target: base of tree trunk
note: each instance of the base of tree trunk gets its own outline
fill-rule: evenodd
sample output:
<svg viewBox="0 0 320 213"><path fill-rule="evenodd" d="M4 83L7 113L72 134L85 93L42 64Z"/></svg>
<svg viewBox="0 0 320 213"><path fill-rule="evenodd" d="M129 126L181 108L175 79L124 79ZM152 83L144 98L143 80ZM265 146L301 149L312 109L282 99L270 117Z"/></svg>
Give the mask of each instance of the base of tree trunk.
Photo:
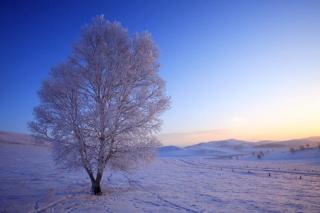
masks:
<svg viewBox="0 0 320 213"><path fill-rule="evenodd" d="M100 183L93 183L91 188L91 192L95 195L101 195L102 193L102 192L101 188Z"/></svg>

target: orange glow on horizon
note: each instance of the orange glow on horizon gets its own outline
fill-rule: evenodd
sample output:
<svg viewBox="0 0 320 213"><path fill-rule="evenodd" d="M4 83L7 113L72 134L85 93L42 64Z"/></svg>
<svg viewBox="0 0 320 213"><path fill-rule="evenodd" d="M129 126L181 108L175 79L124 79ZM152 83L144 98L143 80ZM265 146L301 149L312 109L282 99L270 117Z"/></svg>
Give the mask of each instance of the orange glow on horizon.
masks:
<svg viewBox="0 0 320 213"><path fill-rule="evenodd" d="M184 146L204 142L212 141L216 140L235 139L244 140L253 142L265 140L286 140L304 138L316 136L320 136L320 125L318 126L294 128L288 126L287 128L283 127L264 128L246 129L238 129L230 130L232 129L217 130L213 130L193 132L169 133L159 135L160 141L165 145L171 145Z"/></svg>

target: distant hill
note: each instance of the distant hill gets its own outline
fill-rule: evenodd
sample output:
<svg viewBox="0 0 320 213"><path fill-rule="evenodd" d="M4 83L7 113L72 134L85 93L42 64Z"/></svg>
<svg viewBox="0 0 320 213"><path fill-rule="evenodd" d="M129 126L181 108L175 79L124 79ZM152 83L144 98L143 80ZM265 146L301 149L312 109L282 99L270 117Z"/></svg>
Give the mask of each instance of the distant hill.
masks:
<svg viewBox="0 0 320 213"><path fill-rule="evenodd" d="M265 148L269 147L270 148L275 147L273 148L282 147L290 148L293 147L298 147L302 145L306 145L308 144L311 146L318 146L316 145L320 144L320 137L308 137L310 138L296 139L281 141L262 141L257 143L256 146L257 147L261 147L261 148L265 147Z"/></svg>
<svg viewBox="0 0 320 213"><path fill-rule="evenodd" d="M159 149L159 155L165 157L189 157L193 156L216 158L224 159L225 158L239 158L256 159L259 154L259 158L270 159L280 159L282 155L284 158L289 159L293 157L290 152L290 148L294 148L299 154L295 155L294 158L304 157L308 157L308 154L304 154L300 151L304 151L304 153L312 153L312 156L320 158L320 151L317 147L319 146L320 142L320 137L309 137L311 138L298 139L282 141L267 141L253 142L234 139L223 140L206 142L184 147L185 148L181 148L173 146L164 146ZM301 145L307 149L305 150L300 150ZM313 147L315 151L310 151Z"/></svg>
<svg viewBox="0 0 320 213"><path fill-rule="evenodd" d="M204 157L218 159L257 159L258 155L262 155L261 159L271 160L280 159L316 159L320 161L320 149L318 148L320 145L320 137L309 137L309 138L280 141L265 141L255 142L233 139L214 141L206 142L184 147L170 146L164 146L160 147L158 152L160 157ZM36 140L32 135L2 131L0 131L0 143L9 144L25 145L48 146L52 145L50 142L41 140ZM290 150L294 148L294 151Z"/></svg>
<svg viewBox="0 0 320 213"><path fill-rule="evenodd" d="M166 146L159 149L160 156L181 156L185 157L192 156L207 156L219 158L229 158L233 156L243 155L244 153L248 153L254 146L252 142L245 141L233 139L227 139L229 140L214 141L196 144L182 148L172 148L172 146L166 147Z"/></svg>
<svg viewBox="0 0 320 213"><path fill-rule="evenodd" d="M165 152L170 151L175 151L180 150L182 149L176 146L163 146L159 148L160 150Z"/></svg>
<svg viewBox="0 0 320 213"><path fill-rule="evenodd" d="M240 149L248 147L252 147L252 142L245 141L241 140L233 139L226 139L228 140L213 141L209 142L201 143L195 145L187 146L186 148L190 149L199 148L219 148L217 147L223 148L230 147L228 148Z"/></svg>
<svg viewBox="0 0 320 213"><path fill-rule="evenodd" d="M45 146L49 146L50 144L49 142L42 140L36 139L31 135L20 133L7 132L5 131L0 131L0 143L7 143L25 145L30 145Z"/></svg>

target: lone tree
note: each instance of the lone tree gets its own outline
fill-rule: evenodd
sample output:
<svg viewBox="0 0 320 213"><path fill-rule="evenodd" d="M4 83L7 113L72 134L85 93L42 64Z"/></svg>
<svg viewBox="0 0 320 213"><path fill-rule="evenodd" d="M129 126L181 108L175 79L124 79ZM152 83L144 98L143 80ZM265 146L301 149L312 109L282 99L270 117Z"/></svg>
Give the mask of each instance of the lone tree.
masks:
<svg viewBox="0 0 320 213"><path fill-rule="evenodd" d="M159 130L161 123L159 115L169 107L169 99L164 93L165 82L159 77L158 51L149 33L139 33L129 36L127 30L118 23L106 21L103 16L96 16L89 25L84 26L80 40L74 45L72 53L66 62L52 68L48 79L44 81L39 91L40 105L34 108L35 121L28 124L37 137L44 137L54 142L53 156L58 165L68 168L84 168L92 183L92 192L96 195L102 194L100 185L104 172L116 169L127 170L136 167L139 163L147 161L152 158L159 143L155 137L155 133Z"/></svg>

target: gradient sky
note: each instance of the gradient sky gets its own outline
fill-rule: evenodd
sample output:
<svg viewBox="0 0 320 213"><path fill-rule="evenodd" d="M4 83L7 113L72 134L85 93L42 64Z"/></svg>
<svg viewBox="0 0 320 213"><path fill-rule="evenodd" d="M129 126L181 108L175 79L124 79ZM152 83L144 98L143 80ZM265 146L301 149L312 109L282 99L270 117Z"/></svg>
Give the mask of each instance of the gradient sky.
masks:
<svg viewBox="0 0 320 213"><path fill-rule="evenodd" d="M81 25L89 22L94 15L104 14L106 19L118 21L132 33L146 30L150 32L160 49L161 76L167 81L167 92L172 98L172 108L163 115L164 124L159 137L164 144L183 145L216 139L234 138L251 140L284 139L320 135L320 1L293 1L270 0L266 1L250 1L240 0L232 1L170 0L157 1L151 0L139 1L43 1L0 1L0 20L2 28L0 36L1 57L0 100L0 129L8 131L28 132L26 122L32 120L32 108L38 104L37 92L42 80L46 78L51 67L63 61L70 53L72 44L79 38Z"/></svg>

